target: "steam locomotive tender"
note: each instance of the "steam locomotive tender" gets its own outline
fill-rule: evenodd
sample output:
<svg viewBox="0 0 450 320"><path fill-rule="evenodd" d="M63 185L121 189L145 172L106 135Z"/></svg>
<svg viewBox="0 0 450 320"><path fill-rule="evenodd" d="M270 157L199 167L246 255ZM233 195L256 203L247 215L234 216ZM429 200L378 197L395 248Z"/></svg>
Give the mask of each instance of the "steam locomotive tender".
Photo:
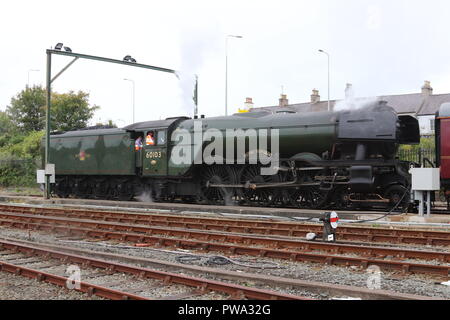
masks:
<svg viewBox="0 0 450 320"><path fill-rule="evenodd" d="M408 173L409 164L395 159L399 144L419 144L420 138L418 120L410 116L398 116L393 109L381 101L359 110L338 112L290 113L249 112L222 117L194 119L183 117L137 123L120 129L81 130L52 135L50 143L50 162L56 164L56 183L53 188L53 193L61 197L131 200L139 195L147 193L153 201L177 201L216 204L234 204L268 206L285 206L303 208L346 208L375 207L390 208L401 201L403 207L408 205L410 177ZM279 129L279 164L274 175L261 175L262 164L250 164L248 160L250 154L259 153L272 154L272 144L264 146L258 136L256 147L250 135L246 136L245 153L233 152L233 159L228 159L222 164L209 165L204 162L180 163L174 160L176 149L182 144L192 150L192 160L209 145L210 141L204 141L200 149L194 146L194 124L200 122L204 131L213 128L223 133L224 139L237 139L224 134L228 130L242 129L246 132L263 129ZM155 143L136 150L134 141L140 137L146 137L150 132L154 135ZM176 139L177 133L183 131L192 135L193 139ZM224 150L228 144L223 141Z"/></svg>

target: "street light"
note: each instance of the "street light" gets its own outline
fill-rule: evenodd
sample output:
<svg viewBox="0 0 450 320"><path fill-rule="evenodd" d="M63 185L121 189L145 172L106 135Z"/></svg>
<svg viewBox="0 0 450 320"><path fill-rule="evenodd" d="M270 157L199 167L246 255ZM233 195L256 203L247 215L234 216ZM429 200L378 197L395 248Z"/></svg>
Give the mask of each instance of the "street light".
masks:
<svg viewBox="0 0 450 320"><path fill-rule="evenodd" d="M29 88L30 71L31 72L39 72L40 70L35 69L32 69L28 70L28 79L27 84Z"/></svg>
<svg viewBox="0 0 450 320"><path fill-rule="evenodd" d="M319 52L326 54L328 58L328 111L331 111L330 106L330 57L329 53L325 52L325 51L320 49Z"/></svg>
<svg viewBox="0 0 450 320"><path fill-rule="evenodd" d="M225 114L227 117L228 113L228 39L231 38L243 38L242 36L234 35L227 35L226 38L226 61L225 86Z"/></svg>
<svg viewBox="0 0 450 320"><path fill-rule="evenodd" d="M133 88L133 123L135 123L135 84L134 80L130 79L128 79L124 78L123 80L132 82Z"/></svg>

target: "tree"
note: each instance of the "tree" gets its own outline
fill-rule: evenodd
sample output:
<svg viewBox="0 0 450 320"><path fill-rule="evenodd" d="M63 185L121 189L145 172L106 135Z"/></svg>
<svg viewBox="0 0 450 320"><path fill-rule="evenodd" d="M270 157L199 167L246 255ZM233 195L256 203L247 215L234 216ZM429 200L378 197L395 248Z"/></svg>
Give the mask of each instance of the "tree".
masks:
<svg viewBox="0 0 450 320"><path fill-rule="evenodd" d="M14 132L14 125L11 119L6 112L2 111L0 111L0 135L6 134L8 133L12 133L13 130Z"/></svg>
<svg viewBox="0 0 450 320"><path fill-rule="evenodd" d="M69 93L61 94L54 92L52 95L51 120L51 129L59 131L67 131L79 129L86 127L89 120L93 117L94 113L100 107L96 106L89 107L89 94L81 91L77 93L70 91ZM46 90L41 86L28 87L28 86L16 96L11 99L11 104L7 108L6 114L11 119L14 126L24 133L29 133L33 131L39 131L45 129L46 95ZM2 123L2 118L0 118L0 126Z"/></svg>
<svg viewBox="0 0 450 320"><path fill-rule="evenodd" d="M64 94L53 94L52 99L52 130L63 131L69 131L84 128L87 126L88 122L93 116L95 112L99 107L95 105L91 107L89 105L89 94L81 91L75 94L72 90L68 93Z"/></svg>
<svg viewBox="0 0 450 320"><path fill-rule="evenodd" d="M7 113L10 118L16 127L26 132L43 130L45 123L44 121L45 117L46 95L45 89L40 86L27 87L16 96L11 99L11 105L7 107Z"/></svg>
<svg viewBox="0 0 450 320"><path fill-rule="evenodd" d="M118 127L116 123L111 119L107 120L105 123L99 122L98 122L94 125L99 126L107 126L112 128L116 128Z"/></svg>

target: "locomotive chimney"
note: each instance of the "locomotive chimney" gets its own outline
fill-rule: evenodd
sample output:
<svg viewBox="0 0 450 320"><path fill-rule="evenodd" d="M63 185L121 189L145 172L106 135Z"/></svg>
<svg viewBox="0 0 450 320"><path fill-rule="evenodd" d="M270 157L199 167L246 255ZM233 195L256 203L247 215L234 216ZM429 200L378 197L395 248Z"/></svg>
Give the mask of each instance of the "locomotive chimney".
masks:
<svg viewBox="0 0 450 320"><path fill-rule="evenodd" d="M428 96L432 95L433 93L433 87L432 89L430 81L425 81L423 87L421 88L422 90L422 94Z"/></svg>
<svg viewBox="0 0 450 320"><path fill-rule="evenodd" d="M314 89L312 91L311 99L311 103L314 104L320 102L320 98L319 91L320 90Z"/></svg>
<svg viewBox="0 0 450 320"><path fill-rule="evenodd" d="M280 107L284 107L288 105L289 103L288 98L287 100L287 95L285 94L281 94L281 98L279 100L279 105Z"/></svg>

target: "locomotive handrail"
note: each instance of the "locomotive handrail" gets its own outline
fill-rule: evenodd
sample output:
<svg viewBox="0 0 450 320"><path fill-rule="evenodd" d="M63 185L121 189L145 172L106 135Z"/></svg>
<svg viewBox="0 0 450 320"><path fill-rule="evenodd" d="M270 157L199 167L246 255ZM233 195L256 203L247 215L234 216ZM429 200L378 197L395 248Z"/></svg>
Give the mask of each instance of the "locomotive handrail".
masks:
<svg viewBox="0 0 450 320"><path fill-rule="evenodd" d="M431 166L433 168L435 168L436 167L431 160L427 158L423 158L424 165L427 161Z"/></svg>

